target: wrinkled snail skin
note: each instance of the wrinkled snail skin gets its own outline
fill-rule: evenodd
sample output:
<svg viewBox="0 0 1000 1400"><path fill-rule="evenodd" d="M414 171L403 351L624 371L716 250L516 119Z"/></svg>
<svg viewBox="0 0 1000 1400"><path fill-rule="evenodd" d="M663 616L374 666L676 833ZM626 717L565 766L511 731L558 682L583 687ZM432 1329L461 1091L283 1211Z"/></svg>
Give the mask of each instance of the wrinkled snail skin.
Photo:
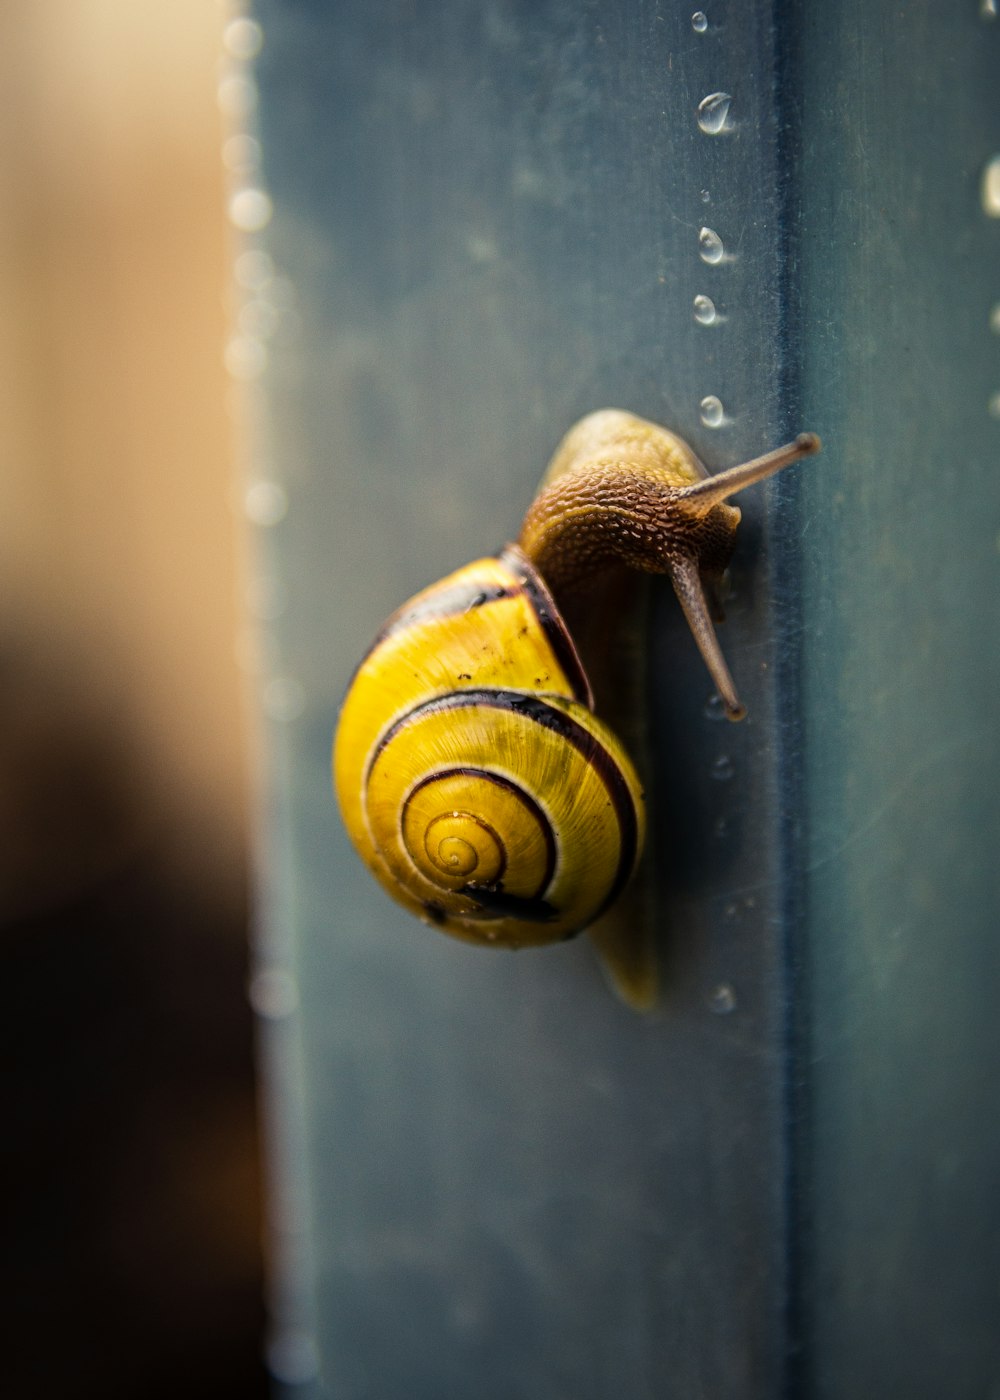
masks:
<svg viewBox="0 0 1000 1400"><path fill-rule="evenodd" d="M377 879L405 908L457 938L480 944L513 947L550 943L581 932L613 904L629 880L641 854L645 824L643 793L634 766L615 734L593 712L592 690L562 612L580 604L603 571L620 566L669 575L730 718L744 714L714 633L710 589L728 563L740 514L725 498L820 448L813 434L748 463L711 477L689 447L669 431L620 410L603 410L580 421L564 438L525 517L518 543L463 568L419 593L388 619L354 675L341 711L333 754L335 785L347 833Z"/></svg>
<svg viewBox="0 0 1000 1400"><path fill-rule="evenodd" d="M726 498L821 448L816 434L802 434L789 445L711 477L687 444L666 429L619 410L602 410L581 420L562 440L523 523L519 542L559 600L581 594L611 565L623 565L642 572L668 574L730 720L746 715L716 638L713 620L718 611L713 592L729 563L741 514Z"/></svg>

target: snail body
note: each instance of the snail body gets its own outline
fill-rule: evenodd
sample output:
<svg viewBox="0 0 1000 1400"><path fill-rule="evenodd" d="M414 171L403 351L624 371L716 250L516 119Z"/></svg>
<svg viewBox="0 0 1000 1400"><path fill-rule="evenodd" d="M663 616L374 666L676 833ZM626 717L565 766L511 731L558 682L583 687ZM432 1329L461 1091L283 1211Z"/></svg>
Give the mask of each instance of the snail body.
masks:
<svg viewBox="0 0 1000 1400"><path fill-rule="evenodd" d="M356 671L342 708L334 748L334 780L344 822L353 843L380 883L417 916L462 940L507 948L551 943L586 929L612 905L627 884L641 854L645 824L643 790L632 761L611 729L595 713L593 692L569 626L593 614L595 593L610 574L625 568L669 575L730 719L745 714L716 638L714 589L730 559L740 512L726 498L820 447L810 433L759 459L711 477L687 444L665 429L619 410L604 410L582 419L563 439L526 515L517 544L467 566L419 593L388 619Z"/></svg>

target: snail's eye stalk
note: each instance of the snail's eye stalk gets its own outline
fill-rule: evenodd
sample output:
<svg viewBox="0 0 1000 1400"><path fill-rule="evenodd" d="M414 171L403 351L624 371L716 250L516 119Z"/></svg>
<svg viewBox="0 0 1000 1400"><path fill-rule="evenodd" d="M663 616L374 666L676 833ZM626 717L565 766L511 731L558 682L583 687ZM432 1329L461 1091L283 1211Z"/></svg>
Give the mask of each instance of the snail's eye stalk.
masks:
<svg viewBox="0 0 1000 1400"><path fill-rule="evenodd" d="M705 513L720 502L807 456L814 455L822 449L818 434L802 433L792 442L748 462L728 469L683 489L681 494L686 502L696 503L700 513Z"/></svg>

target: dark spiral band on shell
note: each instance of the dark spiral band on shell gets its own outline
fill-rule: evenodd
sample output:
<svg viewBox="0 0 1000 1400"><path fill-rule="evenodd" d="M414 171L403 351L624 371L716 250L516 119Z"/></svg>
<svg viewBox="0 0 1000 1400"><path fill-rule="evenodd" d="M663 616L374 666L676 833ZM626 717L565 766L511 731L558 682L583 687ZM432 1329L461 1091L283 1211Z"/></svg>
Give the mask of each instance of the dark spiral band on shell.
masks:
<svg viewBox="0 0 1000 1400"><path fill-rule="evenodd" d="M539 899L548 888L555 870L557 851L556 838L547 815L533 797L522 787L505 776L489 770L468 766L453 766L434 770L413 787L405 800L401 819L404 824L410 804L424 788L439 781L456 777L471 777L491 784L511 794L524 805L542 833L546 848L546 861L544 874L534 895ZM473 814L483 827L494 835L503 854L503 863L494 883L501 882L506 869L507 853L501 835L477 814Z"/></svg>
<svg viewBox="0 0 1000 1400"><path fill-rule="evenodd" d="M435 697L415 707L397 719L380 737L369 756L365 773L365 786L380 755L407 727L427 715L469 707L487 708L514 714L556 733L566 742L572 745L601 780L615 813L620 837L620 848L616 874L596 917L613 903L630 877L638 852L639 822L629 787L614 758L592 734L563 709L526 692L470 688ZM513 785L519 795L524 794L519 785ZM554 847L558 844L553 835Z"/></svg>
<svg viewBox="0 0 1000 1400"><path fill-rule="evenodd" d="M518 586L483 586L466 582L439 590L399 609L385 623L355 668L348 689L364 665L388 639L415 626L466 614L486 605L524 594L577 700L592 710L593 697L589 681L575 646L552 596L537 570L516 545L509 545L496 556L517 576Z"/></svg>
<svg viewBox="0 0 1000 1400"><path fill-rule="evenodd" d="M539 572L519 547L511 544L497 557L514 571L520 579L538 621L572 688L575 698L593 710L593 695L589 681L578 653L553 597Z"/></svg>

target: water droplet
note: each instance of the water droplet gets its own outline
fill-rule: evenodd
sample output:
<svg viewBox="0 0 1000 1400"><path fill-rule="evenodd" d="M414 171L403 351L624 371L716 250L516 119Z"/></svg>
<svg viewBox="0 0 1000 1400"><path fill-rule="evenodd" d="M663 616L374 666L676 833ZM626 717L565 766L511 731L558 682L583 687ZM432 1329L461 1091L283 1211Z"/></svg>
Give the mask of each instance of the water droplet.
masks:
<svg viewBox="0 0 1000 1400"><path fill-rule="evenodd" d="M469 237L466 244L468 255L473 262L480 263L495 262L499 255L499 251L496 242L488 236L475 234Z"/></svg>
<svg viewBox="0 0 1000 1400"><path fill-rule="evenodd" d="M989 217L1000 218L1000 155L995 155L985 166L981 180L981 198L984 211Z"/></svg>
<svg viewBox="0 0 1000 1400"><path fill-rule="evenodd" d="M706 326L714 324L718 320L715 304L709 296L699 294L694 297L693 308L694 319L700 324Z"/></svg>
<svg viewBox="0 0 1000 1400"><path fill-rule="evenodd" d="M1000 301L991 308L989 323L990 328L995 334L1000 334Z"/></svg>
<svg viewBox="0 0 1000 1400"><path fill-rule="evenodd" d="M236 258L234 265L234 277L239 286L251 291L259 291L269 283L274 275L274 266L270 255L260 249L247 249Z"/></svg>
<svg viewBox="0 0 1000 1400"><path fill-rule="evenodd" d="M726 719L726 712L722 699L717 693L713 693L707 699L703 708L703 713L706 718L715 721L721 721Z"/></svg>
<svg viewBox="0 0 1000 1400"><path fill-rule="evenodd" d="M265 370L267 363L267 349L261 341L251 336L241 335L232 338L227 345L224 354L224 362L226 370L235 380L251 380L260 376Z"/></svg>
<svg viewBox="0 0 1000 1400"><path fill-rule="evenodd" d="M241 308L237 321L239 330L245 335L262 341L273 335L279 323L280 315L278 308L268 301L255 298L250 300Z"/></svg>
<svg viewBox="0 0 1000 1400"><path fill-rule="evenodd" d="M248 998L253 1011L259 1016L269 1019L278 1019L289 1015L297 1009L299 1002L298 991L295 979L284 969L274 967L257 970L251 979L248 989Z"/></svg>
<svg viewBox="0 0 1000 1400"><path fill-rule="evenodd" d="M511 189L516 196L527 198L543 198L547 185L546 179L542 171L532 167L523 165L515 168L511 176Z"/></svg>
<svg viewBox="0 0 1000 1400"><path fill-rule="evenodd" d="M721 983L711 990L708 1000L709 1009L716 1015L730 1015L737 1008L737 999L732 985L728 983Z"/></svg>
<svg viewBox="0 0 1000 1400"><path fill-rule="evenodd" d="M990 20L996 19L998 14L998 5L997 0L981 0L980 10L980 14L982 18Z"/></svg>
<svg viewBox="0 0 1000 1400"><path fill-rule="evenodd" d="M725 420L725 412L721 401L717 396L709 395L702 399L699 406L701 421L705 427L716 428L721 427Z"/></svg>
<svg viewBox="0 0 1000 1400"><path fill-rule="evenodd" d="M244 232L255 232L265 227L270 221L273 211L272 201L265 191L254 187L246 187L234 193L229 202L229 218L234 226Z"/></svg>
<svg viewBox="0 0 1000 1400"><path fill-rule="evenodd" d="M699 255L704 262L710 265L719 264L725 255L724 245L722 239L713 229L703 226L698 233Z"/></svg>
<svg viewBox="0 0 1000 1400"><path fill-rule="evenodd" d="M693 13L691 17L691 22L692 28L695 32L700 34L705 32L708 27L708 20L706 14L700 10Z"/></svg>
<svg viewBox="0 0 1000 1400"><path fill-rule="evenodd" d="M996 391L990 398L988 404L988 411L993 418L1000 419L1000 391Z"/></svg>
<svg viewBox="0 0 1000 1400"><path fill-rule="evenodd" d="M283 722L289 722L296 719L303 713L306 703L306 697L304 688L300 681L293 677L279 676L268 681L263 690L262 701L265 712L272 719Z"/></svg>
<svg viewBox="0 0 1000 1400"><path fill-rule="evenodd" d="M272 1376L284 1385L301 1386L313 1380L319 1373L319 1353L317 1343L310 1333L295 1328L287 1328L274 1335L267 1348L267 1366Z"/></svg>
<svg viewBox="0 0 1000 1400"><path fill-rule="evenodd" d="M732 759L726 755L721 755L715 761L712 767L712 777L718 781L723 782L727 782L733 778L735 770Z"/></svg>
<svg viewBox="0 0 1000 1400"><path fill-rule="evenodd" d="M728 119L732 98L730 94L719 91L706 96L699 104L697 110L698 127L707 134L716 135L729 130Z"/></svg>
<svg viewBox="0 0 1000 1400"><path fill-rule="evenodd" d="M228 117L237 122L246 120L255 109L258 97L256 84L247 74L238 72L228 74L219 81L217 92L217 100L220 110Z"/></svg>
<svg viewBox="0 0 1000 1400"><path fill-rule="evenodd" d="M269 300L283 312L297 303L297 292L294 284L289 277L276 275L268 292Z"/></svg>
<svg viewBox="0 0 1000 1400"><path fill-rule="evenodd" d="M260 164L261 152L260 144L255 138L244 133L237 133L227 138L222 147L222 160L226 169L235 173L247 174L257 170Z"/></svg>
<svg viewBox="0 0 1000 1400"><path fill-rule="evenodd" d="M259 23L249 18L237 17L227 23L223 32L223 46L232 57L243 60L253 57L260 51L263 40L263 32Z"/></svg>
<svg viewBox="0 0 1000 1400"><path fill-rule="evenodd" d="M264 480L255 483L248 488L244 497L244 511L250 522L260 526L273 526L283 519L287 512L288 502L284 489L276 482Z"/></svg>
<svg viewBox="0 0 1000 1400"><path fill-rule="evenodd" d="M700 198L703 203L709 203L711 199L710 191L707 189L702 189L700 192Z"/></svg>

